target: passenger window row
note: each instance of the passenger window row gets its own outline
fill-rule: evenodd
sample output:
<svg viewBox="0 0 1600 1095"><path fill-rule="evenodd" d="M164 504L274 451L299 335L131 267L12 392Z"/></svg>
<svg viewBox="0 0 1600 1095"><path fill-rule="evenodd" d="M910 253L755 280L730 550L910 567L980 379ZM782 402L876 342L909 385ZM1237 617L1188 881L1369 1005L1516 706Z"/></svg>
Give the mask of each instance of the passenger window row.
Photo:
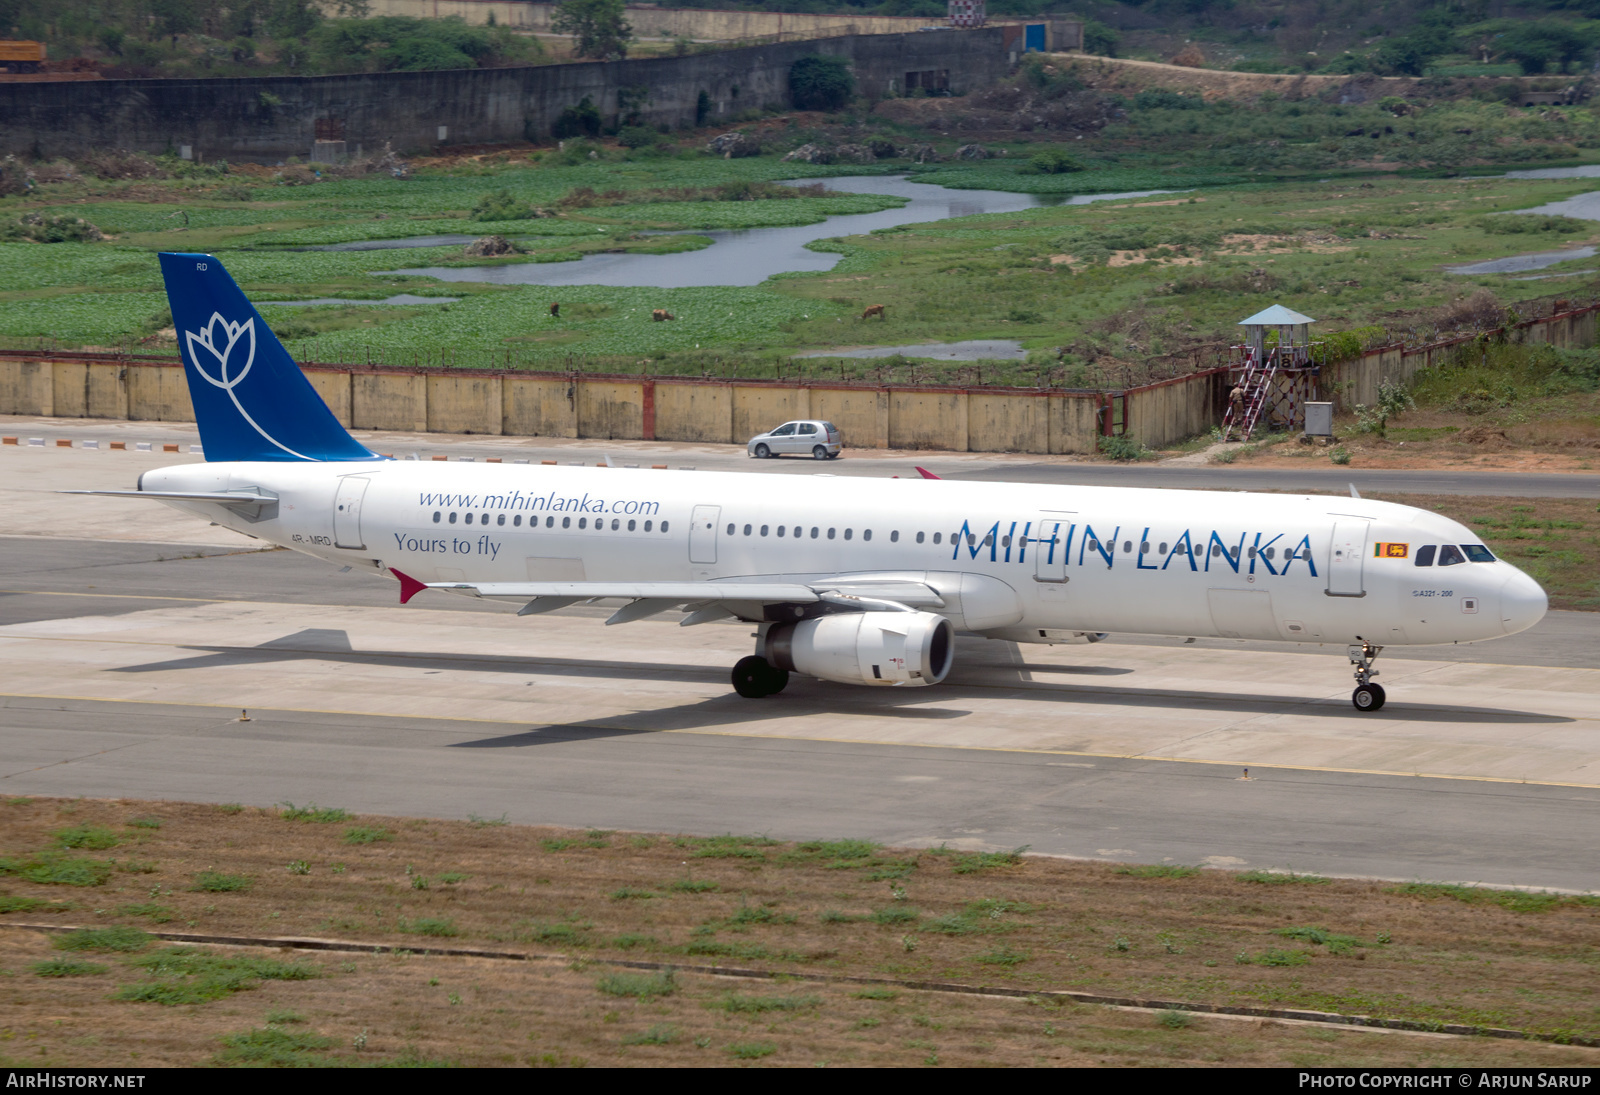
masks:
<svg viewBox="0 0 1600 1095"><path fill-rule="evenodd" d="M750 524L743 524L742 529L738 523L731 522L726 525L726 534L731 537L741 534L747 537L754 535L765 537L772 535L781 538L788 536L794 539L801 539L807 537L807 531L804 526L793 526L779 525L775 527L764 524L758 526ZM809 529L809 538L814 540L824 536L821 526L814 526ZM840 531L836 528L826 528L825 539L832 540L837 539ZM854 539L854 529L845 527L842 538L847 541ZM872 529L862 530L861 540L872 541ZM899 532L894 530L890 535L890 542L898 542Z"/></svg>
<svg viewBox="0 0 1600 1095"><path fill-rule="evenodd" d="M670 521L662 520L658 524L652 520L626 519L625 531L631 532L638 531L668 533ZM476 515L477 525L486 526L491 525L491 513ZM610 531L624 531L624 521L618 518L611 518ZM573 526L573 517L563 515L560 519L560 528L570 530ZM603 531L606 526L606 518L594 518L593 531ZM547 529L556 528L556 516L545 516L543 527ZM511 515L510 528L522 527L522 514ZM576 521L577 530L588 530L589 518L579 517ZM507 525L507 514L499 513L494 523L499 528ZM532 529L539 528L539 517L535 515L529 518L527 528ZM432 518L433 523L441 523L445 518L443 511L434 511ZM474 525L475 514L466 512L462 524ZM448 524L457 524L458 513L453 511L448 514Z"/></svg>

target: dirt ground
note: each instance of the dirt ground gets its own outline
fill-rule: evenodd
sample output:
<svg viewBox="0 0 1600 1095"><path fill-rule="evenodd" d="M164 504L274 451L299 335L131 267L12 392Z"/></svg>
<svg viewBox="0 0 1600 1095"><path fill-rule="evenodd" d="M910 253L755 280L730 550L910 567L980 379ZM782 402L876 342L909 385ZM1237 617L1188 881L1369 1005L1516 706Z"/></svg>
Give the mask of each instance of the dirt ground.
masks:
<svg viewBox="0 0 1600 1095"><path fill-rule="evenodd" d="M20 798L0 802L0 1065L89 1065L242 1063L679 1064L1128 1064L1596 1066L1600 1050L1543 1042L1396 1032L1064 1002L1035 995L1060 990L1178 1003L1315 1010L1538 1032L1556 1039L1600 1038L1592 975L1600 949L1600 899L1167 867L1136 867L949 849L882 849L859 841L789 845L750 835L706 838L516 827L496 822L354 817L335 809ZM138 928L263 942L263 946L176 946L140 936ZM934 981L1035 993L1011 998L916 989L904 981ZM309 936L372 945L374 952L297 949L283 937ZM420 954L427 948L469 948L536 960ZM765 979L709 975L712 965L764 971ZM93 934L45 933L26 924L92 927Z"/></svg>

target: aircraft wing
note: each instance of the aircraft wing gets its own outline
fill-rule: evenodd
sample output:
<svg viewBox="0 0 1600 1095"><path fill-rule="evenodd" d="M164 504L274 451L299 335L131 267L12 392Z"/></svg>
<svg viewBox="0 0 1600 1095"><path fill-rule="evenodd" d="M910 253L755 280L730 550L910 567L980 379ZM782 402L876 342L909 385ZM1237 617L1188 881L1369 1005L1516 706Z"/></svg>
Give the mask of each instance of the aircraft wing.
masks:
<svg viewBox="0 0 1600 1095"><path fill-rule="evenodd" d="M726 580L693 582L564 581L544 582L420 582L395 570L402 585L402 604L422 589L435 589L482 598L525 601L519 615L539 614L582 601L626 598L630 603L613 614L606 623L621 623L646 618L680 605L696 607L684 623L696 623L735 614L723 607L731 603L756 604L810 604L824 601L843 604L867 611L943 607L945 602L934 589L921 582L867 577L853 579L849 576L801 581Z"/></svg>

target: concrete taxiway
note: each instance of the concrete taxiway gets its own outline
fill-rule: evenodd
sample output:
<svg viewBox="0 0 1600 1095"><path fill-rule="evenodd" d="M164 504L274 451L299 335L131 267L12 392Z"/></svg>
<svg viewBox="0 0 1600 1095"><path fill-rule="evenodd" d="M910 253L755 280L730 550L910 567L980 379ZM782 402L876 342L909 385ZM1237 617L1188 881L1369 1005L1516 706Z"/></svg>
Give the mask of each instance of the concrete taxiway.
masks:
<svg viewBox="0 0 1600 1095"><path fill-rule="evenodd" d="M54 496L45 487L130 485L127 468L173 462L173 455L1 449L0 546L0 788L7 793L179 798L259 803L316 801L362 811L697 832L761 831L784 837L865 837L890 843L1015 847L1062 855L1600 890L1594 846L1600 777L1600 616L1557 612L1529 634L1481 646L1385 653L1379 664L1391 702L1377 715L1354 712L1343 649L1123 637L1091 646L1034 648L963 639L952 678L934 689L872 690L796 679L782 696L747 702L731 693L727 669L749 648L748 625L679 626L669 617L608 629L597 606L519 620L507 608L435 593L399 607L394 583L259 546L152 504ZM174 544L166 530L187 529L195 538Z"/></svg>

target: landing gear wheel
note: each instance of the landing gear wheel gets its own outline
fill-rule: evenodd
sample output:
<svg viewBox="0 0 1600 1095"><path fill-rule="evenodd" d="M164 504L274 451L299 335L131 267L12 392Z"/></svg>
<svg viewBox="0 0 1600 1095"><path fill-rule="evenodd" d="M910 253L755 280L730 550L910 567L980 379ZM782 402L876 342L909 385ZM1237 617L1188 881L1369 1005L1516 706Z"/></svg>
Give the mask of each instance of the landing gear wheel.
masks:
<svg viewBox="0 0 1600 1095"><path fill-rule="evenodd" d="M732 683L737 693L744 698L761 698L779 690L787 684L788 672L774 669L763 657L751 655L739 660L732 670Z"/></svg>
<svg viewBox="0 0 1600 1095"><path fill-rule="evenodd" d="M1377 711L1383 707L1386 701L1385 691L1381 685L1373 684L1365 684L1357 687L1352 694L1352 702L1357 710L1365 712Z"/></svg>
<svg viewBox="0 0 1600 1095"><path fill-rule="evenodd" d="M821 445L813 446L812 455L815 460L823 460L827 459L828 455L826 448Z"/></svg>
<svg viewBox="0 0 1600 1095"><path fill-rule="evenodd" d="M766 444L760 444L755 447L754 454L757 459L765 459L771 457L771 450Z"/></svg>

